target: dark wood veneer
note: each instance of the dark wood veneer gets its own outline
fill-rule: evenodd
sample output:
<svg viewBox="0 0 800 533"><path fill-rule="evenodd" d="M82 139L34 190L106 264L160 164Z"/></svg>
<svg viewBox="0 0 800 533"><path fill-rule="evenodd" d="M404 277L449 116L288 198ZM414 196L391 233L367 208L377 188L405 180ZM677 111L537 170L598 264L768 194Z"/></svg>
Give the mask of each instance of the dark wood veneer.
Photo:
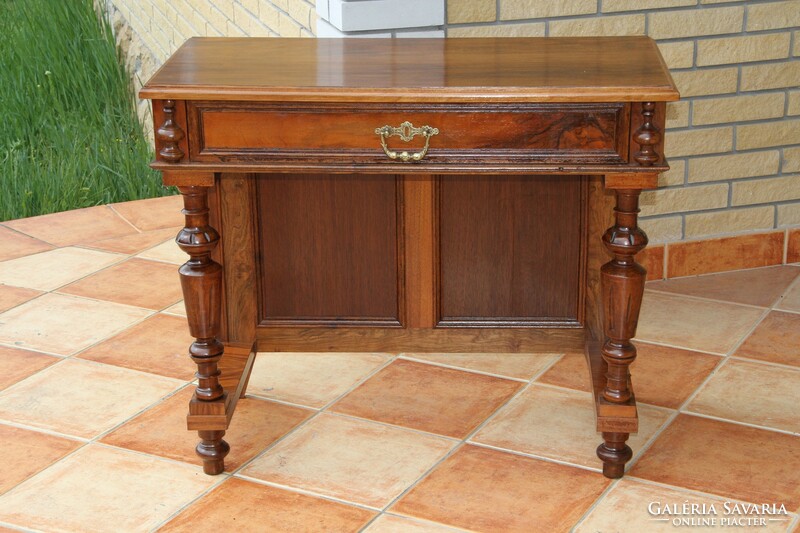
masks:
<svg viewBox="0 0 800 533"><path fill-rule="evenodd" d="M585 209L585 180L579 176L482 176L448 176L440 178L439 209L440 326L554 326L581 327L582 314L580 296ZM547 231L553 220L561 220L557 228Z"/></svg>
<svg viewBox="0 0 800 533"><path fill-rule="evenodd" d="M375 104L334 104L297 105L237 102L189 102L189 126L199 133L190 143L194 161L241 163L282 160L289 162L312 157L321 161L383 162L384 154L375 152L376 140L375 128L409 121L416 126L431 125L440 131L431 141L433 149L426 158L430 162L459 160L464 161L529 162L553 163L574 162L619 164L627 161L629 109L628 104L542 104L426 105L396 104L389 107Z"/></svg>
<svg viewBox="0 0 800 533"><path fill-rule="evenodd" d="M324 175L261 175L255 180L258 198L261 287L260 324L265 325L349 325L402 326L404 311L404 290L402 207L402 181L394 176L339 176L334 180Z"/></svg>

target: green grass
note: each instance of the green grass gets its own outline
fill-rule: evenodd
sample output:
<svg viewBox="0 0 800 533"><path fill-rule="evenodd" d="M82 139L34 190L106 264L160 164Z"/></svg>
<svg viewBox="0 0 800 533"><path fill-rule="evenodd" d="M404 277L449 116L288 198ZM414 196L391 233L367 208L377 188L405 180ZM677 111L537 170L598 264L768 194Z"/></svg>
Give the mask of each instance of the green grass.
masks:
<svg viewBox="0 0 800 533"><path fill-rule="evenodd" d="M0 0L0 221L114 202L165 195L171 192L161 185L158 173L148 168L153 154L135 111L135 99L128 74L119 54L108 22L94 12L92 0Z"/></svg>

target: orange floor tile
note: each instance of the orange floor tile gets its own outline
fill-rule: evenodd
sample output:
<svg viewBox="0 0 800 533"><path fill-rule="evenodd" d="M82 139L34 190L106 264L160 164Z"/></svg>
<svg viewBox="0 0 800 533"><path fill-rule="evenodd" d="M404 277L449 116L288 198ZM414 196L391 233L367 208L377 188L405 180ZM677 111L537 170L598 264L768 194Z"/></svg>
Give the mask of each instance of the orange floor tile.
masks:
<svg viewBox="0 0 800 533"><path fill-rule="evenodd" d="M622 480L608 480L601 475L588 374L583 357L559 354L420 354L410 353L260 354L226 438L233 446L222 476L205 476L193 451L197 435L183 429L195 368L186 355L189 338L176 268L186 257L171 240L181 223L178 198L130 202L0 224L0 432L6 451L0 482L0 531L224 531L397 533L508 532L644 533L683 530L651 512L652 503L714 505L774 504L787 510L760 525L707 528L713 531L798 531L800 521L800 265L776 266L649 282L637 335L639 355L631 370L639 407L640 431L628 441L635 453ZM122 287L113 282L121 272L130 283Z"/></svg>

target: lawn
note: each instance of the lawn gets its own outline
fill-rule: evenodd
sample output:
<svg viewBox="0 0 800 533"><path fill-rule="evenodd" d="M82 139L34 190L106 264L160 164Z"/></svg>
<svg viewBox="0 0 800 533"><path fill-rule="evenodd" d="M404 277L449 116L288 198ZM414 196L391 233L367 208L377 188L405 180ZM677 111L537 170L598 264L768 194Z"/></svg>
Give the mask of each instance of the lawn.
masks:
<svg viewBox="0 0 800 533"><path fill-rule="evenodd" d="M108 203L170 194L169 190L161 186L158 174L147 167L153 154L135 111L133 90L107 21L95 13L91 0L0 0L0 221Z"/></svg>

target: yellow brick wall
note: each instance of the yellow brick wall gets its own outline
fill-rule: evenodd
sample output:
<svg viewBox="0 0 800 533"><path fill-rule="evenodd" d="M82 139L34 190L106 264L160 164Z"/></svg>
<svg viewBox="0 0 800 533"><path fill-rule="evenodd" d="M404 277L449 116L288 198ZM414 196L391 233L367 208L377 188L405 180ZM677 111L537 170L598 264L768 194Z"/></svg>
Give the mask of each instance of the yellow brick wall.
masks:
<svg viewBox="0 0 800 533"><path fill-rule="evenodd" d="M136 90L154 74L155 70L186 40L193 36L234 36L313 37L316 27L316 16L314 0L97 0L99 4L104 4L114 28L117 39L126 57L133 76ZM139 113L146 125L150 123L148 102L139 102Z"/></svg>
<svg viewBox="0 0 800 533"><path fill-rule="evenodd" d="M684 100L667 106L666 151L673 169L660 177L660 190L645 192L642 199L642 224L653 242L664 242L800 225L800 0L447 0L447 36L526 35L555 36L612 35L648 35L656 39Z"/></svg>

